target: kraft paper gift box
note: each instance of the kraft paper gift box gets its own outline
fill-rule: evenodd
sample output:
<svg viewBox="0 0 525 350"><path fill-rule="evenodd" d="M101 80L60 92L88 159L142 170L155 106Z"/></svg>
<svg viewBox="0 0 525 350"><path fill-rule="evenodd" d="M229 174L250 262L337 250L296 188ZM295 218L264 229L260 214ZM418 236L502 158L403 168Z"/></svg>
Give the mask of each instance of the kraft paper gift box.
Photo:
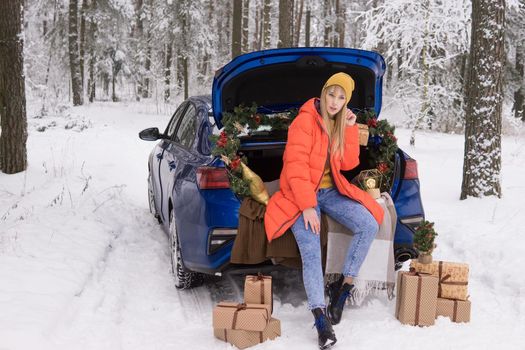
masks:
<svg viewBox="0 0 525 350"><path fill-rule="evenodd" d="M429 326L435 324L438 286L438 279L433 276L423 274L419 274L413 271L409 272L399 271L397 281L396 306L396 317L401 323L406 324L424 326Z"/></svg>
<svg viewBox="0 0 525 350"><path fill-rule="evenodd" d="M454 322L470 322L471 305L471 301L465 300L467 301L446 299L442 298L438 298L437 301L436 316L445 316L450 318Z"/></svg>
<svg viewBox="0 0 525 350"><path fill-rule="evenodd" d="M263 304L270 305L270 311L273 312L273 301L272 280L272 276L265 276L261 274L256 275L250 275L246 276L245 280L244 291L244 299L245 303L250 304Z"/></svg>
<svg viewBox="0 0 525 350"><path fill-rule="evenodd" d="M359 131L359 144L365 146L368 144L369 134L369 130L368 125L359 123L357 123Z"/></svg>
<svg viewBox="0 0 525 350"><path fill-rule="evenodd" d="M266 327L271 317L271 309L270 305L258 304L241 304L234 302L228 302L222 301L213 309L213 328L220 329L239 329L251 331L263 331Z"/></svg>
<svg viewBox="0 0 525 350"><path fill-rule="evenodd" d="M222 329L214 328L214 336L235 346L242 349L259 344L269 339L272 340L281 335L281 329L280 320L273 318L271 318L266 328L262 331L250 331L242 330Z"/></svg>
<svg viewBox="0 0 525 350"><path fill-rule="evenodd" d="M443 298L461 300L467 300L468 294L468 285L469 265L465 263L435 261L430 264L423 264L416 261L418 260L412 260L410 266L414 268L418 272L431 274L439 279L438 297Z"/></svg>

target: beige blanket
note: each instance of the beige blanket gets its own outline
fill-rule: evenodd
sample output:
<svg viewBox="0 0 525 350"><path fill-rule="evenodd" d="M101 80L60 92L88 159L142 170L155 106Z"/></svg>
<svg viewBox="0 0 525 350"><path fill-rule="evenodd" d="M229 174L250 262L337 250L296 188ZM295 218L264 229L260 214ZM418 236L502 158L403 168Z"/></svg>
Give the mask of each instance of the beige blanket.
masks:
<svg viewBox="0 0 525 350"><path fill-rule="evenodd" d="M377 235L373 242L360 270L358 278L354 279L355 289L351 303L359 305L369 293L380 294L384 293L392 299L395 282L395 265L393 249L393 242L397 220L397 216L393 202L389 194L385 192L377 200L384 210L384 219ZM326 267L327 281L331 281L337 278L341 271L348 248L353 236L352 232L342 225L328 217L328 242Z"/></svg>

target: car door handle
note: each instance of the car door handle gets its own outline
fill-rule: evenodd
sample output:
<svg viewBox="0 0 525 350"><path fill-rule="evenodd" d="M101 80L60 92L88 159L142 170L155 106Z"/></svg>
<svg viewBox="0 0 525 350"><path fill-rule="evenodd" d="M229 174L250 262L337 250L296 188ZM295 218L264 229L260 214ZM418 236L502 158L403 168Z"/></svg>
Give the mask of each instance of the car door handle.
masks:
<svg viewBox="0 0 525 350"><path fill-rule="evenodd" d="M168 163L170 171L174 170L176 168L176 164L175 161L169 161Z"/></svg>
<svg viewBox="0 0 525 350"><path fill-rule="evenodd" d="M163 159L162 153L157 153L156 156L157 159L159 160Z"/></svg>

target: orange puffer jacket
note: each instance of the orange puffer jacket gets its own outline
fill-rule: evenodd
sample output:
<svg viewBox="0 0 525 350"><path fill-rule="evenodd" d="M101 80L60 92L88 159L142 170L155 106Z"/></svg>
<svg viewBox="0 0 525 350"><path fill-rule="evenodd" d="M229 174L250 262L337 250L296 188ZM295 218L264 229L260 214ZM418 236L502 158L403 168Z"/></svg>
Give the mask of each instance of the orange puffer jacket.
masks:
<svg viewBox="0 0 525 350"><path fill-rule="evenodd" d="M280 177L280 190L271 197L267 207L264 219L266 233L269 241L281 236L286 230L292 226L303 210L317 205L317 198L316 193L319 188L328 155L329 137L321 116L315 106L315 98L311 98L300 108L299 113L290 126L287 143L283 157L283 167ZM346 127L345 142L345 152L342 160L335 154L330 153L330 162L333 181L340 193L359 202L367 208L380 225L383 219L383 209L369 194L350 183L339 171L354 169L359 163L358 125Z"/></svg>

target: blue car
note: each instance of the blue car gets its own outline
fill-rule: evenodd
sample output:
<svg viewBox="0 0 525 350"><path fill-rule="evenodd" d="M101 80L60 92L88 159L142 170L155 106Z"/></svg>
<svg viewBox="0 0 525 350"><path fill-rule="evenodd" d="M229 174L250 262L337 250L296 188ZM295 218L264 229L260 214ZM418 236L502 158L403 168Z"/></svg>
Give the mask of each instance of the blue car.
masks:
<svg viewBox="0 0 525 350"><path fill-rule="evenodd" d="M262 112L277 112L300 106L311 97L319 95L322 84L334 73L344 71L354 78L357 85L348 106L355 111L373 108L379 117L381 108L383 75L386 67L383 58L375 52L343 48L287 48L254 52L239 56L216 72L210 96L190 97L179 106L162 134L157 128L144 129L139 135L142 140L158 141L148 159L148 188L150 209L168 235L171 248L172 267L176 287L182 289L194 287L200 283L204 274L218 274L233 267L230 263L231 250L237 231L240 199L231 191L224 163L217 157L211 155L212 145L208 137L222 128L221 120L224 111L231 111L237 104L251 105L254 101ZM390 194L395 203L398 219L394 245L397 268L405 260L416 257L418 253L413 247L413 231L424 218L416 161L399 148L395 157L395 169ZM282 133L273 137L271 133L264 137L246 136L241 139L241 150L248 159L248 164L265 182L279 179L287 136ZM363 169L358 167L345 175L350 179ZM362 146L360 158L366 160L367 148Z"/></svg>

